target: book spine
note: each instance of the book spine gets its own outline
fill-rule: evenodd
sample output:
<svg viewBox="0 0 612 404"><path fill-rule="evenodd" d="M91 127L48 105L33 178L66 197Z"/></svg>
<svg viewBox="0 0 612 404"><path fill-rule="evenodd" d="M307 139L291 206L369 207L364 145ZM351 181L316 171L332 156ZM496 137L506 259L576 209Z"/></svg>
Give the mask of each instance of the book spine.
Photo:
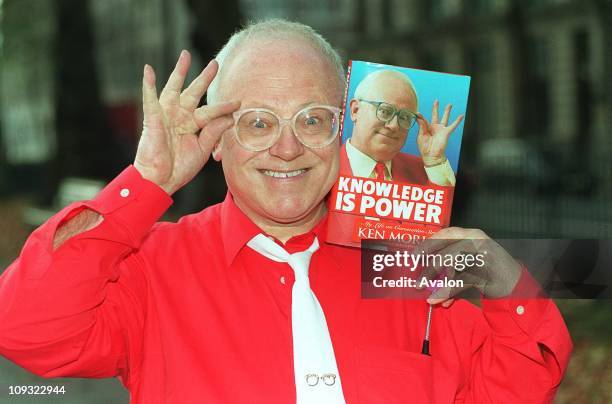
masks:
<svg viewBox="0 0 612 404"><path fill-rule="evenodd" d="M343 112L340 124L339 133L339 140L338 140L341 146L342 144L342 140L344 120L346 119L346 108L348 100L348 92L350 84L350 78L351 74L352 62L353 61L349 60L347 70L347 75L346 84L343 103L342 105L345 110Z"/></svg>

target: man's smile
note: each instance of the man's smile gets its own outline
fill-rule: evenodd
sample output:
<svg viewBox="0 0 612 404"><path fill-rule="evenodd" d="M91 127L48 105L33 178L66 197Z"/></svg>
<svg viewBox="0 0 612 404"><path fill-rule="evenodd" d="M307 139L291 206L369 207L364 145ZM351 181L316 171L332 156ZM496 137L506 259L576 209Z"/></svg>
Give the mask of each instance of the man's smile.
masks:
<svg viewBox="0 0 612 404"><path fill-rule="evenodd" d="M290 171L282 170L271 170L265 169L267 170L258 170L262 173L267 176L275 178L279 178L283 179L287 178L291 178L303 175L304 174L309 170L307 169L299 169Z"/></svg>

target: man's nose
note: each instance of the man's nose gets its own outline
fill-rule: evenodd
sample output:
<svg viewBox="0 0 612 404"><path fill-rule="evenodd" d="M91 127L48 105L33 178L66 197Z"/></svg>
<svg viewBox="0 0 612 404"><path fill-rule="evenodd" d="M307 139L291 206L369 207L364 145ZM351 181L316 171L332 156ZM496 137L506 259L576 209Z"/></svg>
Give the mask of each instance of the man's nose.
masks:
<svg viewBox="0 0 612 404"><path fill-rule="evenodd" d="M385 123L385 126L392 130L398 130L400 126L399 125L399 114L398 116L397 114L393 116L391 120L390 120Z"/></svg>
<svg viewBox="0 0 612 404"><path fill-rule="evenodd" d="M291 161L304 153L304 147L294 134L291 125L285 124L281 129L281 133L278 140L276 142L269 150L270 154L286 161Z"/></svg>

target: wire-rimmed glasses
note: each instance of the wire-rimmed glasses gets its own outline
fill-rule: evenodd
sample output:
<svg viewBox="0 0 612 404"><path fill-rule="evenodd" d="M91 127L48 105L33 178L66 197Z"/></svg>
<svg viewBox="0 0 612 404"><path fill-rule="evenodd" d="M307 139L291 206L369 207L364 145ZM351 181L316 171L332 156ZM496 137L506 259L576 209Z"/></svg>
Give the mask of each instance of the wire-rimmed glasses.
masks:
<svg viewBox="0 0 612 404"><path fill-rule="evenodd" d="M263 151L273 146L280 136L284 125L290 125L296 138L305 146L312 148L322 148L332 143L339 132L341 110L337 107L326 105L311 105L300 110L290 119L282 119L273 111L263 108L253 108L236 111L234 114L236 137L239 144L246 149L252 151Z"/></svg>
<svg viewBox="0 0 612 404"><path fill-rule="evenodd" d="M411 128L416 121L417 117L416 113L407 109L399 109L394 105L384 102L362 99L359 100L370 104L376 107L376 117L381 121L386 123L391 121L396 116L398 116L398 123L400 127L407 130Z"/></svg>

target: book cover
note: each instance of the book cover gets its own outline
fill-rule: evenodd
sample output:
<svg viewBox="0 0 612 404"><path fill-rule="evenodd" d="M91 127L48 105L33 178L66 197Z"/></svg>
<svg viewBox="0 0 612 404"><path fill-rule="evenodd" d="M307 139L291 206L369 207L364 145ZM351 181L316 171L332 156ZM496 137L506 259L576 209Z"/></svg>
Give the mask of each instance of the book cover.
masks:
<svg viewBox="0 0 612 404"><path fill-rule="evenodd" d="M332 189L328 202L329 212L327 238L328 242L359 247L362 239L391 240L403 242L415 242L426 238L449 224L469 89L470 77L360 61L349 61L348 83L344 101L341 134L340 167L338 180Z"/></svg>

